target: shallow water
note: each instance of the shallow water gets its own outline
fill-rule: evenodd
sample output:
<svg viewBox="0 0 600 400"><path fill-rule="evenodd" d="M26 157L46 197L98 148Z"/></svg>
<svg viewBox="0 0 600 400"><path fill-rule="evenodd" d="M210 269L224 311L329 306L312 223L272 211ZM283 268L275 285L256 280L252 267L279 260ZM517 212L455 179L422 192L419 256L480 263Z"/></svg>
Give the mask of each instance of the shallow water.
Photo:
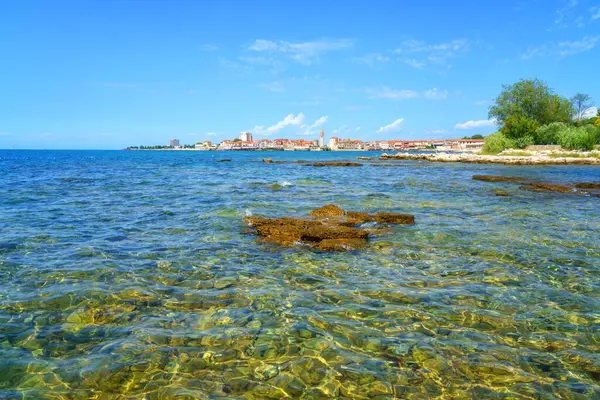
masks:
<svg viewBox="0 0 600 400"><path fill-rule="evenodd" d="M600 198L520 191L515 184L472 181L472 174L516 175L551 182L600 181L600 168L580 166L513 166L392 162L394 166L332 167L316 168L293 164L270 165L259 162L264 156L279 160L353 159L366 153L43 151L0 151L0 398L300 398L444 398L577 399L600 398ZM388 210L416 214L416 225L396 227L390 235L373 238L366 249L347 253L324 253L257 243L255 236L243 233L243 215L305 215L311 209L333 202L348 210ZM496 197L497 188L503 188L513 196ZM216 163L219 158L233 158L232 163Z"/></svg>

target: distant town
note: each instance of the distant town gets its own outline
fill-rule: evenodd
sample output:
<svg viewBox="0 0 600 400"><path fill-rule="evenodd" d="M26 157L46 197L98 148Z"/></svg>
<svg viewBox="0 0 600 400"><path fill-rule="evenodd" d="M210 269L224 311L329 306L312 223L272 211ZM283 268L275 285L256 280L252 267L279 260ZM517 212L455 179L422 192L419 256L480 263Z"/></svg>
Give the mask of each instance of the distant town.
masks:
<svg viewBox="0 0 600 400"><path fill-rule="evenodd" d="M181 145L179 139L171 139L169 145L145 146L131 146L125 150L197 150L201 151L214 150L245 150L250 151L254 150L273 151L383 151L420 150L455 151L463 152L468 151L475 152L481 150L485 139L480 135L476 135L470 138L436 140L387 140L365 141L332 137L325 143L325 132L321 130L319 138L314 140L294 139L270 139L253 140L252 132L242 132L235 140L224 140L216 145L209 140L191 145L187 144Z"/></svg>

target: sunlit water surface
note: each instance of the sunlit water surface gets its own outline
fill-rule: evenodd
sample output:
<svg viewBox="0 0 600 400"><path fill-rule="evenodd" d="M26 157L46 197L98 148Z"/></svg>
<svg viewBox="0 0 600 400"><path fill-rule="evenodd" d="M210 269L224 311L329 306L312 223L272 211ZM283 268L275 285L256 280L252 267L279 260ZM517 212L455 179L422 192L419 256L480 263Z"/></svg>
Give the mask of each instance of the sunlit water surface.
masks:
<svg viewBox="0 0 600 400"><path fill-rule="evenodd" d="M296 164L270 165L259 162L264 156L279 160L356 159L357 153L250 152L1 151L0 162L0 398L321 398L450 398L577 399L600 398L600 198L522 192L513 184L472 181L472 174L517 175L552 182L600 181L600 168L576 166L546 167L395 162L393 166L366 166L354 168L308 167ZM299 216L329 202L350 210L407 212L416 215L416 225L396 227L391 235L373 238L366 249L346 253L324 253L257 243L255 236L243 232L244 215ZM498 187L510 192L509 198L494 195ZM217 163L220 158L233 158L233 163Z"/></svg>

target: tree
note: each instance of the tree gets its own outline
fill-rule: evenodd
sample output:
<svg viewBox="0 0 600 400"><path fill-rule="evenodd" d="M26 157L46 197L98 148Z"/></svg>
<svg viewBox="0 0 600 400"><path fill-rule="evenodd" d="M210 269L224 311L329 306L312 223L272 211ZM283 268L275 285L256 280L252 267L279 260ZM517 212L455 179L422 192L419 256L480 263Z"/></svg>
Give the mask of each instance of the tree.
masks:
<svg viewBox="0 0 600 400"><path fill-rule="evenodd" d="M554 93L545 82L538 79L528 80L523 79L512 85L503 85L502 91L489 110L489 118L495 118L500 126L503 133L509 138L518 138L524 136L532 135L537 127L554 122L569 122L574 114L573 106L569 100Z"/></svg>
<svg viewBox="0 0 600 400"><path fill-rule="evenodd" d="M238 142L242 140L238 138L236 138L232 140L234 141L232 142Z"/></svg>
<svg viewBox="0 0 600 400"><path fill-rule="evenodd" d="M471 139L484 139L483 135L479 134L476 134L472 136Z"/></svg>
<svg viewBox="0 0 600 400"><path fill-rule="evenodd" d="M577 121L580 121L587 110L593 106L593 100L588 94L578 93L570 99L574 107L576 113L575 117Z"/></svg>

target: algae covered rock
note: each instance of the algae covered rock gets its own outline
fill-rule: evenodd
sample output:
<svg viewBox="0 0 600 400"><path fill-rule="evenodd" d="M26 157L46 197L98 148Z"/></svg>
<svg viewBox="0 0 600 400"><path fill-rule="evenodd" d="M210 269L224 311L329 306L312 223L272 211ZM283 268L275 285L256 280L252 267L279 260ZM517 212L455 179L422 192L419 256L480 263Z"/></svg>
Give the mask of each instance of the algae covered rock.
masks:
<svg viewBox="0 0 600 400"><path fill-rule="evenodd" d="M319 217L326 217L341 216L345 215L345 211L339 207L335 205L331 204L329 204L314 210L309 213L310 216Z"/></svg>
<svg viewBox="0 0 600 400"><path fill-rule="evenodd" d="M361 228L359 225L365 222L376 222L382 224L414 224L414 215L391 212L378 212L374 215L363 212L347 212L335 205L330 204L314 210L309 213L309 217L301 218L282 217L278 218L270 218L258 216L248 216L243 220L258 235L265 241L276 243L283 246L290 246L305 245L323 251L349 251L359 249L366 245L369 235L373 233L388 232L381 229Z"/></svg>

